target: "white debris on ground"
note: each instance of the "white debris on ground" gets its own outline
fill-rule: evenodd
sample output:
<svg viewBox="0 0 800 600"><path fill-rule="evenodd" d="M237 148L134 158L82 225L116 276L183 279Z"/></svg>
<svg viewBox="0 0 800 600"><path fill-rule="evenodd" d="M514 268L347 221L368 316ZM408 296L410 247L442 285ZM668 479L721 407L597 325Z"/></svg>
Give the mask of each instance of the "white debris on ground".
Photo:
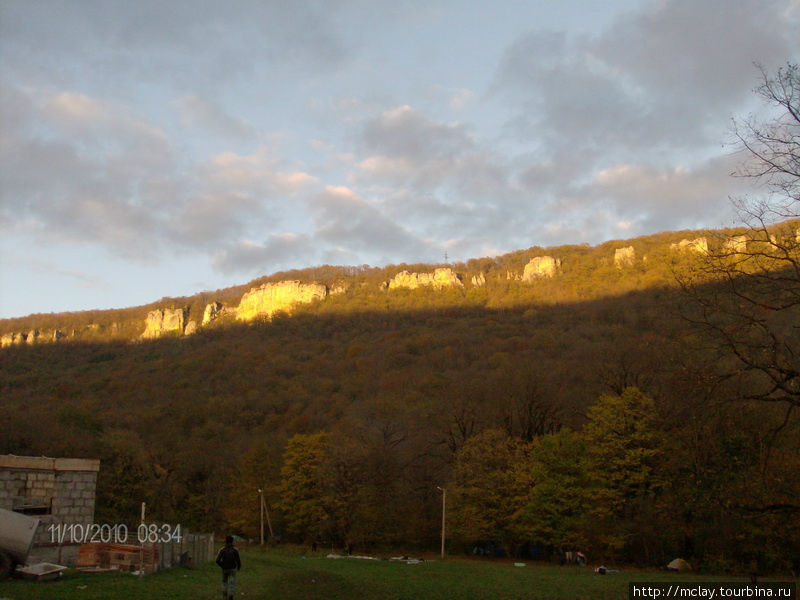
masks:
<svg viewBox="0 0 800 600"><path fill-rule="evenodd" d="M401 557L393 557L388 560L402 562L406 564L420 564L425 562L424 559L410 558L406 556Z"/></svg>
<svg viewBox="0 0 800 600"><path fill-rule="evenodd" d="M380 559L371 556L355 555L328 554L325 558L332 559L350 559L367 560L376 561ZM390 561L402 562L406 564L421 564L425 562L425 559L411 558L407 556L403 556L401 557L394 557L387 559ZM383 560L388 560L384 558Z"/></svg>

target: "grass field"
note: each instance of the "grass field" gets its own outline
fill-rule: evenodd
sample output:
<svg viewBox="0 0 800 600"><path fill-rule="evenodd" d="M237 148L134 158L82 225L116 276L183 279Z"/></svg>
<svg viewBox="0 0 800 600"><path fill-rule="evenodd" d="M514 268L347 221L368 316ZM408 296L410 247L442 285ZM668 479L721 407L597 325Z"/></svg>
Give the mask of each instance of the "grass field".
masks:
<svg viewBox="0 0 800 600"><path fill-rule="evenodd" d="M563 567L529 563L523 568L515 567L512 562L450 558L444 561L432 560L416 565L386 561L369 561L353 559L336 560L324 558L324 552L312 557L288 550L265 550L246 548L241 550L243 566L237 581L237 600L323 600L523 600L558 599L615 600L628 598L628 582L734 579L653 571L629 571L599 576L591 568ZM220 570L212 563L196 569L176 568L140 578L127 574L85 574L70 570L60 581L42 583L14 580L0 583L0 599L27 600L219 600Z"/></svg>

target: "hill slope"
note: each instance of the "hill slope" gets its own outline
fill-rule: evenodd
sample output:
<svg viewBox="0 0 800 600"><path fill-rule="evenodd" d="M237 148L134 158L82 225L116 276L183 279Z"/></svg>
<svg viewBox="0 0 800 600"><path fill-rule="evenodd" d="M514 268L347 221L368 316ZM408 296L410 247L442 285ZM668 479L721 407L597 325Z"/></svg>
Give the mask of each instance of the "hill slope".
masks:
<svg viewBox="0 0 800 600"><path fill-rule="evenodd" d="M482 258L452 265L394 265L383 268L325 266L272 274L240 286L178 298L165 298L147 305L123 309L33 315L0 321L0 346L55 342L153 339L167 335L189 335L203 328L216 327L239 320L267 319L276 312L335 313L360 312L366 310L402 310L446 306L480 306L491 308L590 300L660 285L675 286L674 271L690 266L699 254L741 234L735 230L671 232L627 240L608 241L595 247L583 246L535 247L494 258ZM404 290L421 289L431 293L409 296Z"/></svg>
<svg viewBox="0 0 800 600"><path fill-rule="evenodd" d="M734 358L683 317L693 309L675 282L675 274L696 272L703 256L680 241L706 237L708 246L725 244L736 232L678 232L591 247L534 248L499 258L438 267L401 265L384 269L321 268L280 274L238 288L119 311L35 316L2 322L5 332L75 327L77 334L54 343L13 343L0 353L0 453L101 457L97 521L134 521L141 501L156 518L209 530L256 534L259 516L256 489L266 489L276 529L294 540L320 536L339 543L436 545L441 518L438 485L452 490L454 536L462 543L503 540L511 544L592 548L596 554L657 563L680 554L717 567L745 561L761 547L773 552L778 569L792 558L780 551L800 530L793 507L800 475L800 422L778 404L738 401L761 382L752 376L727 377ZM620 396L633 385L656 400L647 421L658 444L646 496L629 489L623 513L588 518L612 463L585 463L587 410L605 394ZM322 286L324 294L271 312L280 282ZM184 316L183 329L143 338L149 313L171 309ZM533 527L545 503L566 530ZM587 490L592 501L579 510L569 507L573 496L552 496L562 490ZM554 258L530 266L552 272L523 281L527 264L542 255ZM565 473L579 466L586 482L564 484ZM615 264L616 249L633 247L632 261ZM202 317L211 303L219 303L217 317L203 326ZM246 295L258 288L269 291L248 305ZM251 318L239 318L243 307L259 307ZM561 464L552 446L570 449ZM480 480L467 483L464 473L482 473ZM187 323L199 321L193 334L186 335Z"/></svg>

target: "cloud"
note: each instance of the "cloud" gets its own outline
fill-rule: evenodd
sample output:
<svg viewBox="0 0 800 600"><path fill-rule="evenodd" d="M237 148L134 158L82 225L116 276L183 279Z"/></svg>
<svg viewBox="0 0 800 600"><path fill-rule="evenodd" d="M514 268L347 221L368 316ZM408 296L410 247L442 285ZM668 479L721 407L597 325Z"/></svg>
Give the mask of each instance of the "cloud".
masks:
<svg viewBox="0 0 800 600"><path fill-rule="evenodd" d="M755 60L766 65L779 64L798 52L797 37L779 16L786 2L751 0L732 4L723 0L699 3L689 0L664 0L622 17L597 35L531 32L509 46L496 76L495 89L505 94L521 109L509 123L509 131L525 137L536 136L545 152L555 148L587 149L618 157L640 155L644 149L649 157L676 151L694 151L698 145L721 143L730 114L747 101L753 80L742 75Z"/></svg>
<svg viewBox="0 0 800 600"><path fill-rule="evenodd" d="M196 89L199 81L213 81L202 88L209 92L222 83L231 83L247 78L267 76L275 71L314 74L345 64L352 54L344 39L337 35L334 21L339 13L338 3L320 3L313 0L300 0L289 3L243 0L232 5L207 1L200 7L194 3L108 0L100 11L92 1L77 0L66 6L51 2L4 2L0 27L5 67L67 86L77 84L77 73L94 81L123 82L132 78L141 83L168 83L177 90ZM62 69L59 57L68 54L72 65L87 65L92 69Z"/></svg>
<svg viewBox="0 0 800 600"><path fill-rule="evenodd" d="M448 107L451 111L458 112L474 106L476 99L476 95L474 91L466 88L451 88L437 84L430 87L427 91L426 96L430 97L435 103Z"/></svg>
<svg viewBox="0 0 800 600"><path fill-rule="evenodd" d="M381 155L366 158L357 164L358 168L364 172L376 178L393 180L398 179L405 179L412 173L412 164L406 158L392 158Z"/></svg>
<svg viewBox="0 0 800 600"><path fill-rule="evenodd" d="M736 163L734 156L724 156L696 164L692 167L653 167L631 164L619 164L598 171L592 182L586 186L585 193L595 201L613 209L613 215L621 221L616 225L637 235L655 230L676 229L695 226L697 221L713 222L723 216L733 216L729 197L747 190L752 182L744 179L731 178L730 174Z"/></svg>
<svg viewBox="0 0 800 600"><path fill-rule="evenodd" d="M309 264L314 260L317 254L311 240L306 234L288 233L272 234L263 242L257 242L250 240L243 240L230 245L223 250L215 253L212 262L215 268L223 272L246 272L264 274L291 267Z"/></svg>
<svg viewBox="0 0 800 600"><path fill-rule="evenodd" d="M361 175L375 182L393 185L402 184L423 195L435 194L440 186L449 189L454 194L441 194L457 199L455 203L469 202L470 198L500 192L507 183L507 174L501 158L467 130L466 126L460 123L446 123L432 119L417 109L405 105L385 111L367 121L362 134L362 145L370 154L356 164Z"/></svg>
<svg viewBox="0 0 800 600"><path fill-rule="evenodd" d="M174 105L183 117L183 123L188 126L195 125L203 128L213 134L226 138L231 138L243 140L252 140L255 136L252 125L243 119L229 115L219 104L210 100L200 98L195 95L188 95L174 100Z"/></svg>
<svg viewBox="0 0 800 600"><path fill-rule="evenodd" d="M292 211L277 205L289 203L295 195L316 186L317 178L274 156L264 145L249 155L228 151L218 153L204 163L186 163L165 132L125 106L77 92L61 91L47 94L13 89L2 92L2 123L7 133L0 142L0 193L3 199L0 220L13 231L23 226L52 241L99 244L113 253L129 259L150 260L163 250L207 251L215 245L246 236L251 229L277 223Z"/></svg>
<svg viewBox="0 0 800 600"><path fill-rule="evenodd" d="M303 171L283 171L282 161L274 156L268 148L262 146L255 152L248 155L241 155L231 151L222 152L214 156L205 169L208 180L214 185L227 190L244 188L256 192L269 195L293 193L317 182L317 178Z"/></svg>
<svg viewBox="0 0 800 600"><path fill-rule="evenodd" d="M750 109L759 72L752 65L756 60L771 68L799 55L800 39L784 16L786 1L698 2L687 0L661 0L624 15L594 35L536 31L525 34L508 47L496 73L492 90L511 110L504 137L529 149L514 160L514 183L537 196L537 220L544 225L545 238L558 242L552 235L585 235L587 240L598 241L623 231L636 235L674 228L712 226L729 221L732 211L728 197L748 190L749 182L729 177L740 157L728 155L722 146L729 138L731 116Z"/></svg>
<svg viewBox="0 0 800 600"><path fill-rule="evenodd" d="M178 253L199 254L222 272L297 267L315 261L386 262L439 259L445 248L456 259L545 243L600 241L606 237L712 224L726 217L727 196L739 193L744 182L729 178L735 162L719 144L727 139L730 116L751 110L759 72L750 63L761 60L767 69L798 56L797 0L727 1L654 0L589 33L531 31L508 43L503 56L485 56L482 64L498 64L490 90L480 89L484 74L462 81L452 64L431 62L436 81L408 72L435 44L374 70L385 49L387 14L360 2L210 3L201 10L184 3L107 1L100 10L86 0L76 0L68 8L56 3L7 3L0 21L3 67L0 89L0 221L6 231L48 241L92 245L128 259L153 261ZM370 31L351 31L352 15L367 9ZM397 8L411 23L427 19L412 7Z"/></svg>
<svg viewBox="0 0 800 600"><path fill-rule="evenodd" d="M146 194L147 183L157 181L174 168L175 156L172 148L160 129L133 116L123 107L81 94L66 91L50 94L41 94L15 89L3 95L2 123L18 123L8 129L0 144L0 190L3 200L0 212L6 224L32 223L51 241L60 239L80 243L97 242L124 256L134 258L149 255L155 248L141 233L161 230L162 224L156 206L159 200Z"/></svg>
<svg viewBox="0 0 800 600"><path fill-rule="evenodd" d="M393 158L403 158L415 163L435 159L445 159L457 156L468 150L472 144L464 125L459 123L444 123L431 120L418 110L408 105L404 105L386 111L377 117L369 120L364 128L363 141L367 150Z"/></svg>
<svg viewBox="0 0 800 600"><path fill-rule="evenodd" d="M263 241L244 240L231 244L214 255L213 264L218 270L226 272L251 272L266 273L282 269L321 262L339 264L356 262L366 254L378 257L385 263L401 257L405 260L428 259L439 254L430 245L396 223L348 187L329 185L307 198L313 224L310 233L291 233L271 234Z"/></svg>
<svg viewBox="0 0 800 600"><path fill-rule="evenodd" d="M60 92L48 99L45 103L45 110L50 113L53 117L68 121L73 121L81 123L93 121L108 121L108 115L104 104L98 100L89 97L84 94L71 92Z"/></svg>
<svg viewBox="0 0 800 600"><path fill-rule="evenodd" d="M344 186L329 186L310 199L315 225L314 238L331 246L344 249L350 252L376 254L385 259L394 256L426 256L429 252L428 245L392 219L383 214L379 209L367 202L351 189Z"/></svg>
<svg viewBox="0 0 800 600"><path fill-rule="evenodd" d="M458 90L454 90L448 101L450 108L454 110L462 110L473 103L475 95L470 89L459 89Z"/></svg>

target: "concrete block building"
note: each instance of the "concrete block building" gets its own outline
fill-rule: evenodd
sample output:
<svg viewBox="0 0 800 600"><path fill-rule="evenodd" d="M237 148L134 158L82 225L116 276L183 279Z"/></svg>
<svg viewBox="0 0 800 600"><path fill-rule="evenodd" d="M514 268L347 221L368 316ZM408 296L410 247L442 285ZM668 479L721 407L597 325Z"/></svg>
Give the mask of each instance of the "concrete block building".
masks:
<svg viewBox="0 0 800 600"><path fill-rule="evenodd" d="M32 457L9 455L0 455L0 507L39 518L40 523L30 561L48 561L73 566L77 558L78 544L73 539L72 530L69 536L54 535L66 525L81 524L88 525L94 523L95 493L100 461L95 459Z"/></svg>

